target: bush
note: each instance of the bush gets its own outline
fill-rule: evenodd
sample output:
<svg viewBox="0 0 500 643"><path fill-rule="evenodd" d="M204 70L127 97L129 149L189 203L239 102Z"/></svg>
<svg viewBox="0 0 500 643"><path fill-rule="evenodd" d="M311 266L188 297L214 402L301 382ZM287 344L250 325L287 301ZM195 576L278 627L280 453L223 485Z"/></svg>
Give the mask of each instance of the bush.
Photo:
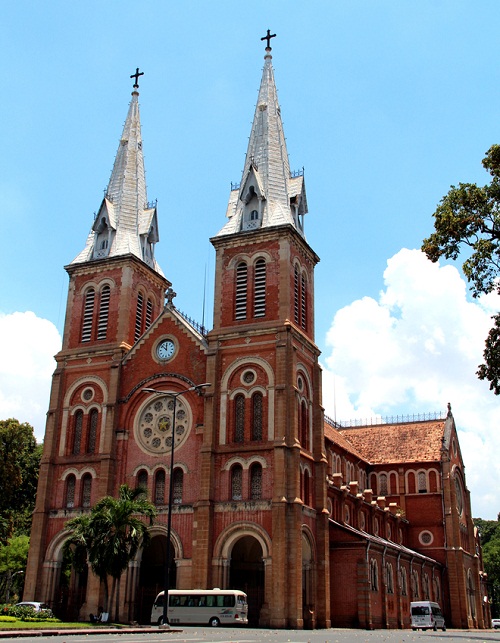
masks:
<svg viewBox="0 0 500 643"><path fill-rule="evenodd" d="M58 619L54 619L53 615L51 610L43 610L37 611L31 607L11 605L3 605L0 609L0 615L3 616L13 617L18 620L29 622L46 621L57 622Z"/></svg>

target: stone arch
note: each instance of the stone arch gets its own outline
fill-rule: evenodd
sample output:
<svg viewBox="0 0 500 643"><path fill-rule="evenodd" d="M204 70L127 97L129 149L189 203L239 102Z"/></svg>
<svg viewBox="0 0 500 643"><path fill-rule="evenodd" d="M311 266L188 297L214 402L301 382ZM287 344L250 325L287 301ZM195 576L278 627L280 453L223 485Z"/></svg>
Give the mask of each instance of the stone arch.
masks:
<svg viewBox="0 0 500 643"><path fill-rule="evenodd" d="M230 400L232 391L228 391L229 380L235 371L245 365L259 365L264 371L267 377L267 385L265 394L268 394L267 440L274 440L274 373L270 364L265 359L256 356L250 357L242 357L235 360L226 370L221 378L220 395L220 402L221 414L220 423L219 444L227 444L227 413L228 397ZM247 396L250 392L241 390L241 393Z"/></svg>

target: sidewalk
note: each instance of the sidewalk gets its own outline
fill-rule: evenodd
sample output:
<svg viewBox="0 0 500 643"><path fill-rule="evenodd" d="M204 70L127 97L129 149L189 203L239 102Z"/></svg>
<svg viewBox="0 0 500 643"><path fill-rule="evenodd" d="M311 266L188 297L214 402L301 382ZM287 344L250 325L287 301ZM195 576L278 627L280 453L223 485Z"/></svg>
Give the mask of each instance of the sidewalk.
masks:
<svg viewBox="0 0 500 643"><path fill-rule="evenodd" d="M182 632L182 629L164 629L157 626L100 626L93 628L83 628L73 629L59 628L57 626L43 629L22 629L16 630L0 629L0 638L31 637L68 635L68 636L80 634L84 636L104 634L135 634L137 633L146 634L160 633L165 634L171 632Z"/></svg>

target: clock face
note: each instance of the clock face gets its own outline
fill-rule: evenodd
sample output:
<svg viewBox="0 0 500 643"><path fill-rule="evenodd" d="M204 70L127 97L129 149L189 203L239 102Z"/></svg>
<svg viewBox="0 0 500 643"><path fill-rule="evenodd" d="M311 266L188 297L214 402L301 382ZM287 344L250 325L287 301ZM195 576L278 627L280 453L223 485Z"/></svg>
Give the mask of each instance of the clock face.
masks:
<svg viewBox="0 0 500 643"><path fill-rule="evenodd" d="M175 346L172 340L167 339L162 341L158 344L156 352L159 359L163 360L167 360L173 357L175 350Z"/></svg>

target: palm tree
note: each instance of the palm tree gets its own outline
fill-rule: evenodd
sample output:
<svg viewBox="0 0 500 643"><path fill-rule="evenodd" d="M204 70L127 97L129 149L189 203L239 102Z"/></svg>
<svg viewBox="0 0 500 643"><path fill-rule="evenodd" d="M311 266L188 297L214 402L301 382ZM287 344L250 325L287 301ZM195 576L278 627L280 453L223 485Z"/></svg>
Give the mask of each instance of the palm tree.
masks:
<svg viewBox="0 0 500 643"><path fill-rule="evenodd" d="M92 570L100 579L104 586L105 597L105 611L108 611L109 590L108 585L108 575L113 579L111 598L115 597L115 606L114 621L119 619L120 579L129 562L133 559L139 548L147 545L150 538L148 527L142 518L148 518L151 525L156 515L156 509L145 497L145 490L140 487L133 489L126 485L121 485L118 499L108 496L101 499L91 510L90 514L72 519L65 524L72 532L67 545L72 553L72 559L77 567L78 559L84 550Z"/></svg>

